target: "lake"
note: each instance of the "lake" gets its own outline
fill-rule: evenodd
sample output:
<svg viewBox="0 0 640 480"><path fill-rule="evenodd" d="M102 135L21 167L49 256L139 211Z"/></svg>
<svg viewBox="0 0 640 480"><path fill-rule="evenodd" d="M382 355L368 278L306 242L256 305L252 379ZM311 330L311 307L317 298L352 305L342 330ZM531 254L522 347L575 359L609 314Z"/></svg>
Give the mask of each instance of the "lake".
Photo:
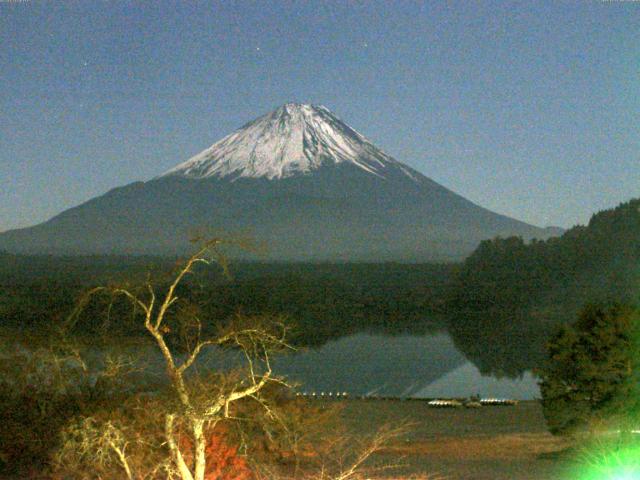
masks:
<svg viewBox="0 0 640 480"><path fill-rule="evenodd" d="M291 353L275 357L272 362L276 373L286 377L298 392L334 394L338 392L347 392L353 396L382 396L406 398L465 397L478 394L484 397L502 397L526 400L540 398L540 393L535 378L527 372L519 379L501 378L483 375L456 347L448 333L442 332L434 334L394 334L358 333L342 337L315 348L299 349ZM119 348L112 345L113 352L132 356L145 368L138 381L143 382L150 379L155 381L164 377L164 362L158 349L148 343L144 346L129 343L119 344ZM243 362L242 356L236 353L211 348L203 352L199 368L226 369ZM89 348L85 352L87 363L100 370L106 352L101 348ZM10 351L10 342L3 346Z"/></svg>
<svg viewBox="0 0 640 480"><path fill-rule="evenodd" d="M423 398L442 397L466 397L476 394L486 397L505 397L525 400L539 398L540 392L535 378L528 372L518 379L498 378L484 375L460 353L446 332L429 335L390 335L359 333L331 341L319 348L303 350L278 358L274 363L275 370L298 384L298 391L310 393L347 392L352 395L373 395Z"/></svg>

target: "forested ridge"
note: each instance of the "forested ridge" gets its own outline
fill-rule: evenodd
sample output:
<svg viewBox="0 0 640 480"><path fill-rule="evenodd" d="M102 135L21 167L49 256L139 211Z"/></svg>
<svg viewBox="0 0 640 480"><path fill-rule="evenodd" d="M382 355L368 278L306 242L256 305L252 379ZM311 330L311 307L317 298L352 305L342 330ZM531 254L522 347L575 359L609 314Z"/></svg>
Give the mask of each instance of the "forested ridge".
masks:
<svg viewBox="0 0 640 480"><path fill-rule="evenodd" d="M574 321L579 310L586 304L610 301L616 301L633 304L638 301L640 289L640 199L634 199L615 208L594 214L587 226L576 226L560 237L526 243L522 239L515 237L483 241L470 257L463 262L454 280L446 303L449 314L449 329L458 345L483 371L500 374L517 375L523 371L540 365L544 357L546 341L560 324Z"/></svg>

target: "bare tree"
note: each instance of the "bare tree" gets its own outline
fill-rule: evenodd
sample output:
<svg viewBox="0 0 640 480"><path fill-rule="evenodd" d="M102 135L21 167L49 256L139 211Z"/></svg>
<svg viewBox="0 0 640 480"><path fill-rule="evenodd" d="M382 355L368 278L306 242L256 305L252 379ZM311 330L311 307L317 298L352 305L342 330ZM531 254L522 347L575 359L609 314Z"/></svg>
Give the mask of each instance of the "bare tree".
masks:
<svg viewBox="0 0 640 480"><path fill-rule="evenodd" d="M270 407L262 393L269 384L285 385L284 380L274 375L271 364L271 356L274 351L290 348L285 339L287 330L283 322L277 321L257 323L240 319L208 338L204 338L202 324L197 316L190 331L194 332L187 352L176 352L166 337L172 330L167 323L172 309L179 300L176 291L187 275L192 274L196 265L218 263L226 272L227 264L218 249L222 243L218 238L204 243L199 250L183 263L164 292L159 294L149 280L140 292L120 287L97 287L89 291L70 318L70 323L74 322L91 297L101 293L109 293L114 296L125 296L135 308L141 310L145 329L162 355L166 373L175 401L163 414L163 434L170 461L165 467L169 477L184 480L204 480L207 467L207 432L212 432L220 421L232 417L232 405L241 400L252 399L268 411ZM217 374L216 384L203 383L201 375L188 375L207 348L230 348L241 352L245 362L244 375L236 376ZM100 436L90 421L87 440L95 439L84 443L92 444L102 453L106 448L118 461L129 479L134 474L127 460L124 436L111 424L104 425L105 430ZM184 435L189 438L185 446Z"/></svg>
<svg viewBox="0 0 640 480"><path fill-rule="evenodd" d="M99 478L112 475L117 468L126 479L209 480L219 477L212 473L211 436L227 432L227 422L257 422L256 410L283 429L285 441L295 457L295 469L287 475L274 463L252 461L256 478L270 479L305 478L316 480L359 480L389 468L388 464L376 468L370 464L372 457L391 441L407 432L406 425L394 428L383 428L369 438L359 438L331 429L328 449L318 442L312 463L300 469L299 458L314 438L325 435L326 418L303 405L292 415L273 395L273 387L289 388L283 379L273 373L271 358L274 353L292 348L286 342L287 328L280 318L237 318L210 336L211 325L206 325L178 294L179 287L198 265L217 263L227 272L227 263L218 250L223 241L215 239L204 243L197 252L180 265L163 289L154 286L149 279L138 289L100 286L88 291L67 321L67 328L73 326L93 296L104 294L127 299L141 315L144 329L161 355L169 393L167 397L158 392L134 395L125 401L120 409L107 405L103 410L79 417L66 428L57 463L85 475ZM199 367L207 349L229 349L238 353L245 368L235 371L212 371ZM112 358L106 362L101 375L110 380L135 369L136 365L122 358ZM299 418L309 414L317 415L320 425ZM181 331L184 349L178 349L174 340ZM74 358L81 360L81 355L76 352ZM173 328L179 322L179 333Z"/></svg>

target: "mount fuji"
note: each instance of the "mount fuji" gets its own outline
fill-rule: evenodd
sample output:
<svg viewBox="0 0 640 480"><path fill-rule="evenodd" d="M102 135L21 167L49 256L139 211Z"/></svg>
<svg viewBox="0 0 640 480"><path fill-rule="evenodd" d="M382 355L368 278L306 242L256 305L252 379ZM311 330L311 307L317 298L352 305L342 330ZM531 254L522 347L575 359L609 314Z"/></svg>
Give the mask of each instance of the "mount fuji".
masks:
<svg viewBox="0 0 640 480"><path fill-rule="evenodd" d="M487 210L469 201L386 154L324 107L291 103L252 121L185 162L150 180L120 187L63 212L40 225L0 233L0 249L15 253L84 254L179 254L189 250L189 238L197 234L252 237L266 246L266 251L253 258L283 261L444 261L461 259L472 251L481 240L497 236L521 235L524 239L549 237L551 232Z"/></svg>

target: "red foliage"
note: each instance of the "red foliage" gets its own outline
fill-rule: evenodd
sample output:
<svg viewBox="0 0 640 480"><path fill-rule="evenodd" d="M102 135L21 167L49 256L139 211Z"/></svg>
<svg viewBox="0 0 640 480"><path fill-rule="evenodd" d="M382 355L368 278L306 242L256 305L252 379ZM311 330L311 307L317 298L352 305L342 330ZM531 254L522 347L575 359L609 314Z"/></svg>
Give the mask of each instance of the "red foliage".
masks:
<svg viewBox="0 0 640 480"><path fill-rule="evenodd" d="M246 458L238 453L238 447L230 443L229 438L228 430L218 426L214 432L209 433L207 437L206 454L206 461L205 480L251 480L254 478L247 461ZM181 436L180 444L183 454L188 462L192 461L193 457L192 448L192 441L187 435Z"/></svg>
<svg viewBox="0 0 640 480"><path fill-rule="evenodd" d="M239 455L237 446L232 446L225 440L225 436L220 433L215 433L209 436L206 449L207 467L205 477L206 480L248 480L252 478L252 474L249 468L245 457Z"/></svg>

